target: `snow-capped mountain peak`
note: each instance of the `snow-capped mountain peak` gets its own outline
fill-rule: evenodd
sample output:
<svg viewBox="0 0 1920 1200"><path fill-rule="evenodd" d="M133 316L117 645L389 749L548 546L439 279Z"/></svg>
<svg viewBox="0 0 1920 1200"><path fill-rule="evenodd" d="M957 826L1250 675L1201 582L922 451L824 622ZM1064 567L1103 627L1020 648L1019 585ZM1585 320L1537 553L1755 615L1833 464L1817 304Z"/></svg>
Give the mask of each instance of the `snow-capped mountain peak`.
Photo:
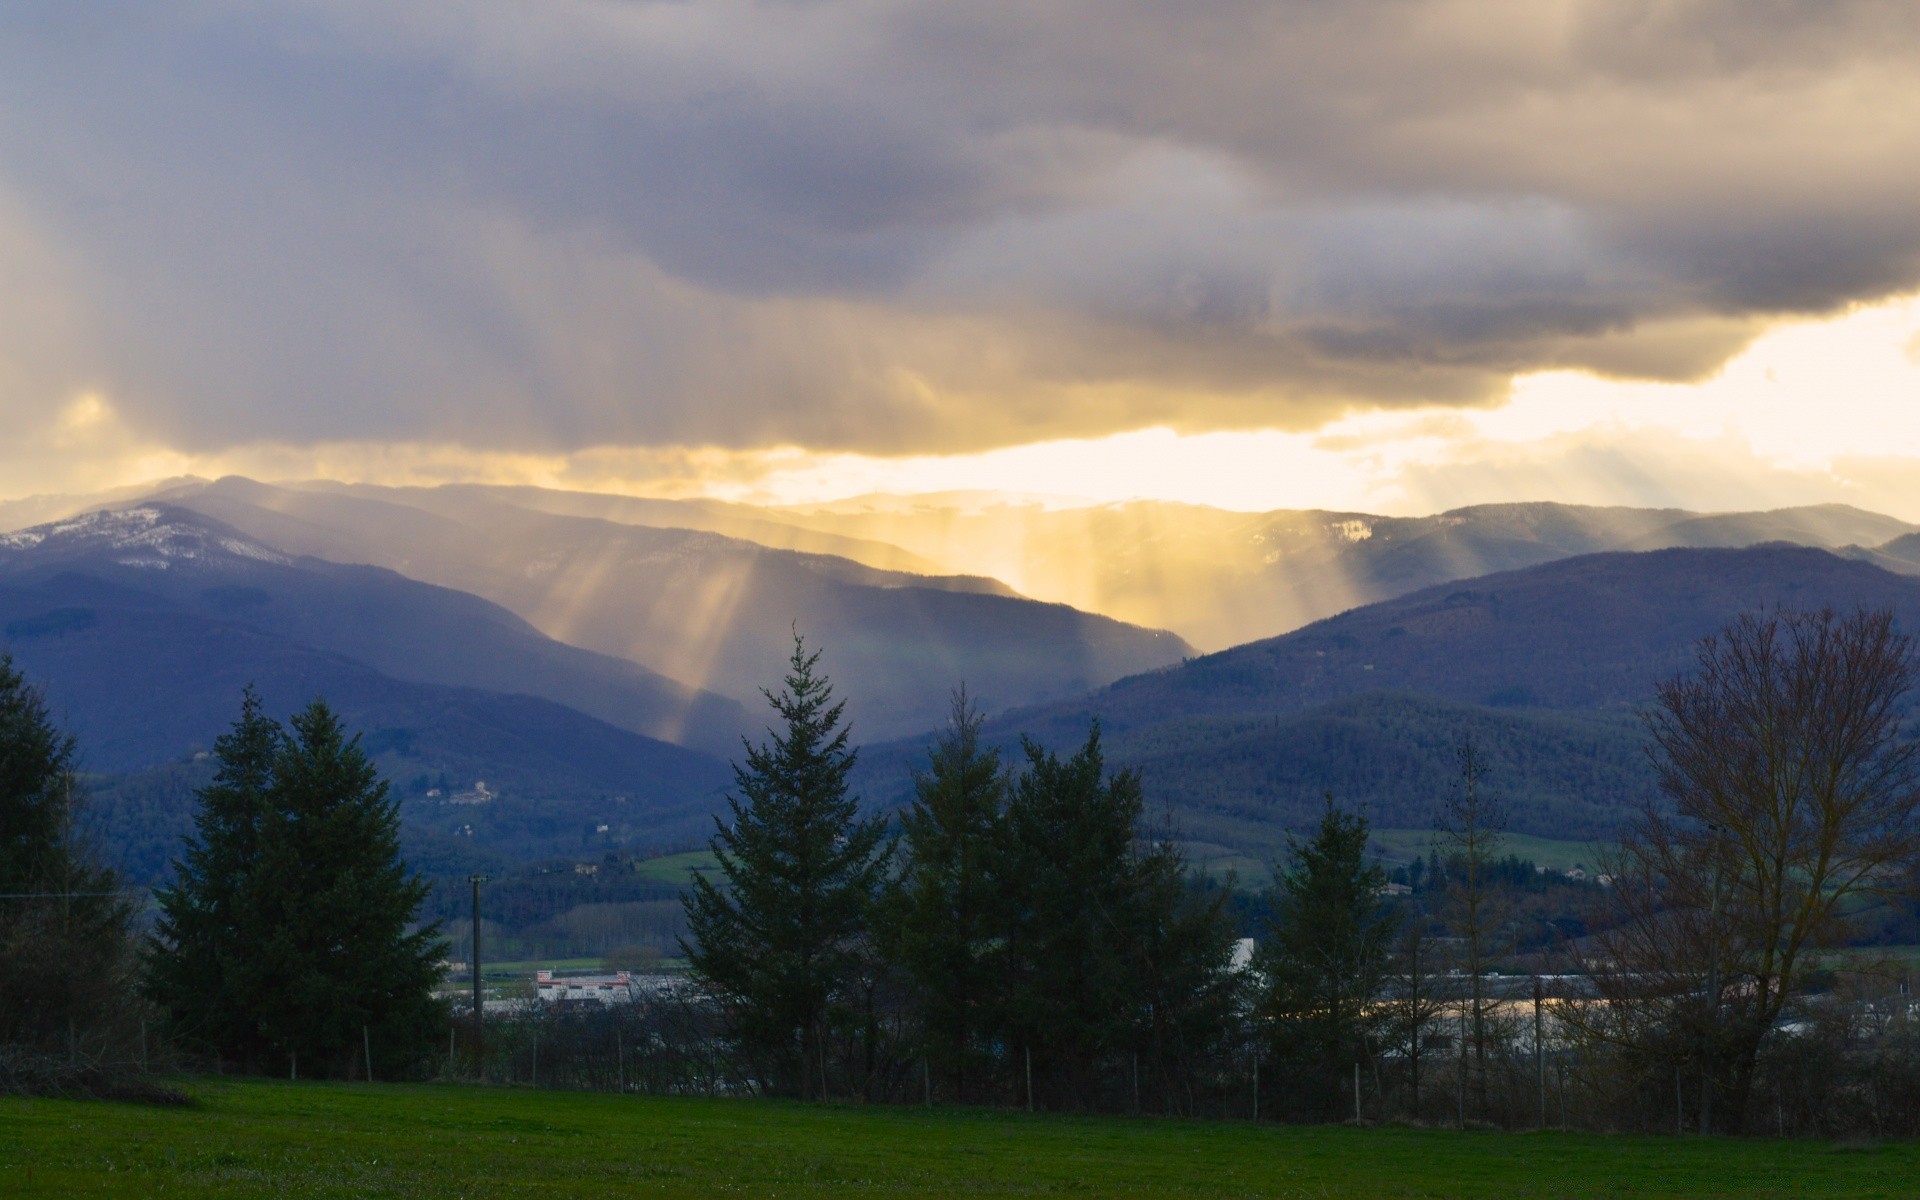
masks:
<svg viewBox="0 0 1920 1200"><path fill-rule="evenodd" d="M283 564L293 561L288 557L192 512L164 505L145 504L123 509L89 512L60 521L0 535L0 558L53 558L79 554L105 556L124 566L165 570L182 563L232 557Z"/></svg>

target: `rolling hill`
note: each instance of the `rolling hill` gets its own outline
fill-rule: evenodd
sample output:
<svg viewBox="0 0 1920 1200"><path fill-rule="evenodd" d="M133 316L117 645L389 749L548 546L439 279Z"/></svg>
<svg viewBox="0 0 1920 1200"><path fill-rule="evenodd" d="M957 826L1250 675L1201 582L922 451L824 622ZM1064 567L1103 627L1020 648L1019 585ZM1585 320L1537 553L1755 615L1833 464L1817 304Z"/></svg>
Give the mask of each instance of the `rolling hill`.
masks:
<svg viewBox="0 0 1920 1200"><path fill-rule="evenodd" d="M1589 555L1432 588L1347 612L1292 633L1192 660L1180 668L1128 678L1100 692L1091 707L1121 728L1171 713L1288 712L1361 692L1395 689L1488 706L1594 710L1632 706L1649 697L1654 683L1691 663L1694 643L1741 611L1778 606L1892 607L1906 628L1920 630L1920 587L1912 579L1817 549L1770 544L1741 550L1675 550Z"/></svg>
<svg viewBox="0 0 1920 1200"><path fill-rule="evenodd" d="M1427 826L1451 782L1457 738L1469 730L1494 763L1489 783L1508 803L1515 830L1548 838L1605 838L1626 807L1653 792L1636 715L1658 681L1688 668L1696 641L1741 611L1779 606L1891 607L1905 629L1920 630L1920 582L1814 548L1768 545L1740 550L1677 549L1584 556L1430 589L1354 610L1288 634L1118 682L1079 700L1004 714L989 722L988 734L1012 756L1021 732L1062 752L1079 743L1098 718L1110 762L1143 770L1152 806L1166 810L1185 837L1271 854L1284 830L1313 819L1326 788L1386 826ZM862 782L881 807L905 799L904 773L924 763L925 738L869 749Z"/></svg>

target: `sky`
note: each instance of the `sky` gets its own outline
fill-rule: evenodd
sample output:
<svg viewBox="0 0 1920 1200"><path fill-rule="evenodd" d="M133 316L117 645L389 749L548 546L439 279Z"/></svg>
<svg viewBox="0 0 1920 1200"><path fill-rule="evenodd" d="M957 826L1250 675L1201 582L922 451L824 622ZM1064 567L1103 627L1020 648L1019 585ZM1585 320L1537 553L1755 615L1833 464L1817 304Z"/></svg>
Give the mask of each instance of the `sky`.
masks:
<svg viewBox="0 0 1920 1200"><path fill-rule="evenodd" d="M1412 513L1505 498L1742 509L1838 499L1920 520L1920 6L1847 0L1007 0L301 3L184 1L0 8L0 456L0 497L91 490L183 473L401 481L486 480L800 504L861 493L994 489L1102 501L1144 496L1240 508L1317 507Z"/></svg>

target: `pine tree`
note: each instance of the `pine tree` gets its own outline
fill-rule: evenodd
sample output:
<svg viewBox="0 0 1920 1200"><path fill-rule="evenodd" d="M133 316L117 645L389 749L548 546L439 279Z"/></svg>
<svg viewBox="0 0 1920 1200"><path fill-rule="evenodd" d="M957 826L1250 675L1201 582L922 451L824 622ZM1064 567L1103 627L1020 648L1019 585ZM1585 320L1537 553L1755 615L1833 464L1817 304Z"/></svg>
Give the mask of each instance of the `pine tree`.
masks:
<svg viewBox="0 0 1920 1200"><path fill-rule="evenodd" d="M71 1057L83 1032L97 1039L111 1036L113 1023L123 1015L130 907L116 895L115 874L94 864L78 834L73 741L54 726L40 693L15 669L10 656L0 652L0 895L0 1025L0 1042L62 1049Z"/></svg>
<svg viewBox="0 0 1920 1200"><path fill-rule="evenodd" d="M1236 932L1226 908L1228 892L1223 888L1208 898L1198 893L1188 864L1168 835L1136 854L1131 870L1133 895L1127 932L1131 964L1135 1079L1144 1072L1143 1097L1158 1089L1162 1109L1191 1113L1194 1100L1189 1084L1207 1064L1233 1052L1234 1017L1243 1000L1242 984L1231 969Z"/></svg>
<svg viewBox="0 0 1920 1200"><path fill-rule="evenodd" d="M1101 1062L1126 1049L1132 1040L1137 964L1130 944L1137 886L1132 851L1144 802L1139 776L1127 770L1106 778L1097 723L1082 748L1065 761L1029 740L1022 742L1029 762L1008 808L1007 874L1009 879L1008 986L1002 1012L1005 1035L1018 1056L1031 1056L1036 1087L1045 1086L1054 1104L1085 1105L1096 1102Z"/></svg>
<svg viewBox="0 0 1920 1200"><path fill-rule="evenodd" d="M198 791L194 836L188 839L172 885L155 892L159 915L148 948L147 986L150 996L167 1012L175 1037L248 1067L260 1065L267 1050L251 1000L237 989L240 966L253 949L249 889L262 831L273 802L273 764L285 735L281 725L264 715L257 693L250 686L243 694L241 717L215 744L216 773L213 782Z"/></svg>
<svg viewBox="0 0 1920 1200"><path fill-rule="evenodd" d="M53 726L39 692L13 667L11 656L0 652L0 891L17 894L44 885L49 872L57 872L67 821L66 788L71 778L74 744Z"/></svg>
<svg viewBox="0 0 1920 1200"><path fill-rule="evenodd" d="M150 951L150 988L167 1003L181 1029L244 1064L336 1075L365 1071L361 1048L372 1042L378 1071L401 1073L413 1068L435 1045L446 1014L431 995L446 948L435 926L407 932L428 889L400 860L398 808L371 763L324 702L316 701L292 719L288 733L264 716L250 691L233 730L219 741L220 767L214 784L201 792L196 837L180 865L179 881L162 896L162 924ZM208 981L190 977L201 968L218 973Z"/></svg>
<svg viewBox="0 0 1920 1200"><path fill-rule="evenodd" d="M929 771L915 776L915 799L902 817L904 859L899 877L887 894L889 951L911 980L930 1058L951 1082L955 1099L966 1100L969 1083L989 1057L984 1037L1004 969L1000 957L1002 911L999 851L1008 786L998 751L980 744L982 717L961 688L954 696L949 722L932 751Z"/></svg>
<svg viewBox="0 0 1920 1200"><path fill-rule="evenodd" d="M846 781L856 758L829 680L818 672L819 652L809 654L797 633L782 693L762 690L782 725L763 746L747 746L744 764L735 764L737 795L729 796L730 824L717 818L711 846L726 884L724 890L697 876L685 903L691 939L681 944L697 979L719 1000L741 1044L760 1061L762 1076L773 1090L806 1097L825 1093L827 1037L834 1008L856 967L881 876L880 820L860 820Z"/></svg>
<svg viewBox="0 0 1920 1200"><path fill-rule="evenodd" d="M410 1068L432 1047L446 1014L432 994L446 949L436 925L407 932L430 888L409 873L400 856L398 807L370 761L325 703L317 700L294 718L273 759L272 805L260 829L258 857L247 891L256 949L238 972L242 993L254 997L261 1029L276 1050L343 1074L357 1056L367 1026L388 1070Z"/></svg>
<svg viewBox="0 0 1920 1200"><path fill-rule="evenodd" d="M1364 817L1336 809L1329 793L1324 814L1311 840L1291 843L1291 866L1280 875L1271 898L1268 945L1262 947L1261 966L1270 983L1267 1005L1273 1028L1272 1051L1288 1069L1287 1099L1301 1107L1303 1116L1326 1117L1342 1111L1341 1086L1347 1070L1366 1057L1381 1018L1373 1003L1383 979L1394 924L1383 900L1384 872L1364 858L1370 827Z"/></svg>

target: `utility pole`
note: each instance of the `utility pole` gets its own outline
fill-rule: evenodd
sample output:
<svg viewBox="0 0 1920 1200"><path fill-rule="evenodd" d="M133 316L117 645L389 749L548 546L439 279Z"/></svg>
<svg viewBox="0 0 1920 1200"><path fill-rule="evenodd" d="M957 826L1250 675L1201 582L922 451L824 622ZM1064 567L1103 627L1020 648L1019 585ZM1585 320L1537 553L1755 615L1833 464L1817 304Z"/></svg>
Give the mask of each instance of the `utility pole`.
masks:
<svg viewBox="0 0 1920 1200"><path fill-rule="evenodd" d="M489 877L482 874L469 875L472 901L471 913L472 957L472 998L474 1029L474 1043L477 1074L481 1082L485 1083L481 951L481 934L479 901L481 884L488 881Z"/></svg>
<svg viewBox="0 0 1920 1200"><path fill-rule="evenodd" d="M1539 1128L1544 1130L1547 1126L1547 1096L1544 1051L1543 1006L1543 987L1541 978L1537 975L1533 977L1534 1037L1539 1104Z"/></svg>
<svg viewBox="0 0 1920 1200"><path fill-rule="evenodd" d="M1712 1128L1713 1063L1720 998L1720 956L1719 923L1723 862L1721 830L1719 825L1712 823L1709 827L1714 857L1714 871L1708 932L1709 940L1709 964L1707 984L1707 1012L1702 1032L1701 1081L1699 1132L1701 1136L1710 1136Z"/></svg>

